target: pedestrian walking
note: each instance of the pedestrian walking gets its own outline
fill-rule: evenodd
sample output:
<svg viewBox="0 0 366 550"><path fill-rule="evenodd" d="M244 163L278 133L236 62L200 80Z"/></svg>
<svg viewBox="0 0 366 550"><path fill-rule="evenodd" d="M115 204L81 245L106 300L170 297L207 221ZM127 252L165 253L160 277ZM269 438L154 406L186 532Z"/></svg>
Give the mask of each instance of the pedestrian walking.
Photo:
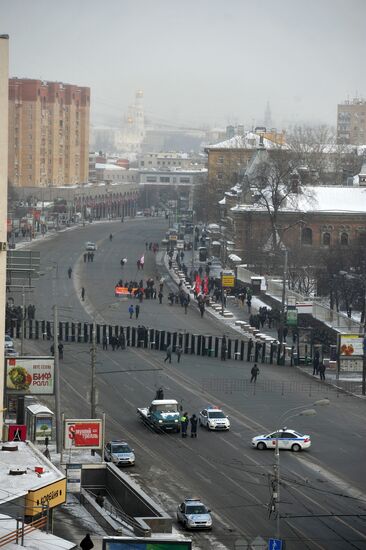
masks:
<svg viewBox="0 0 366 550"><path fill-rule="evenodd" d="M103 338L102 342L103 350L108 350L108 339L106 335Z"/></svg>
<svg viewBox="0 0 366 550"><path fill-rule="evenodd" d="M257 365L258 364L254 364L254 365L251 370L251 378L250 383L254 382L255 383L256 383L258 374L259 374L259 369Z"/></svg>
<svg viewBox="0 0 366 550"><path fill-rule="evenodd" d="M132 319L134 312L134 306L131 304L128 309L129 315L130 315L130 319Z"/></svg>
<svg viewBox="0 0 366 550"><path fill-rule="evenodd" d="M104 507L104 497L100 491L99 491L95 499L96 503L102 508Z"/></svg>
<svg viewBox="0 0 366 550"><path fill-rule="evenodd" d="M155 399L158 400L163 400L164 398L164 392L163 387L159 387L157 391L156 390L156 394Z"/></svg>
<svg viewBox="0 0 366 550"><path fill-rule="evenodd" d="M63 353L64 347L62 343L59 343L58 346L59 358L61 361L64 357L64 354Z"/></svg>
<svg viewBox="0 0 366 550"><path fill-rule="evenodd" d="M313 362L313 376L318 375L319 373L320 355L319 351L317 350L315 351Z"/></svg>
<svg viewBox="0 0 366 550"><path fill-rule="evenodd" d="M138 319L140 310L140 306L137 304L136 303L135 310L135 315L136 319Z"/></svg>
<svg viewBox="0 0 366 550"><path fill-rule="evenodd" d="M160 290L158 294L159 304L162 304L163 294Z"/></svg>
<svg viewBox="0 0 366 550"><path fill-rule="evenodd" d="M111 233L109 236L109 240L112 241L113 240L113 236Z"/></svg>
<svg viewBox="0 0 366 550"><path fill-rule="evenodd" d="M87 253L85 252L83 256L84 260L84 263L86 263L87 259Z"/></svg>
<svg viewBox="0 0 366 550"><path fill-rule="evenodd" d="M86 288L82 287L81 292L81 298L83 302L85 299L85 289Z"/></svg>
<svg viewBox="0 0 366 550"><path fill-rule="evenodd" d="M171 363L172 353L172 347L173 346L169 345L166 350L166 357L165 357L164 361L165 363L168 359L170 364Z"/></svg>
<svg viewBox="0 0 366 550"><path fill-rule="evenodd" d="M94 549L94 545L91 539L89 534L86 534L86 535L79 545L82 550L92 550L93 547Z"/></svg>
<svg viewBox="0 0 366 550"><path fill-rule="evenodd" d="M50 347L50 353L53 357L54 355L54 351L55 349L53 343Z"/></svg>
<svg viewBox="0 0 366 550"><path fill-rule="evenodd" d="M72 268L70 266L68 269L68 278L71 279L72 272Z"/></svg>
<svg viewBox="0 0 366 550"><path fill-rule="evenodd" d="M197 438L197 430L198 420L195 414L193 414L190 419L191 427L191 438Z"/></svg>
<svg viewBox="0 0 366 550"><path fill-rule="evenodd" d="M180 417L181 427L182 438L186 438L187 436L187 430L189 422L188 413L186 412Z"/></svg>
<svg viewBox="0 0 366 550"><path fill-rule="evenodd" d="M110 343L112 347L112 351L115 351L117 344L117 340L115 336L111 336L110 341Z"/></svg>
<svg viewBox="0 0 366 550"><path fill-rule="evenodd" d="M182 349L178 344L176 347L175 353L176 351L177 358L177 362L180 363L182 353Z"/></svg>
<svg viewBox="0 0 366 550"><path fill-rule="evenodd" d="M319 365L319 370L320 380L326 381L325 380L325 372L326 368L324 363L322 360Z"/></svg>

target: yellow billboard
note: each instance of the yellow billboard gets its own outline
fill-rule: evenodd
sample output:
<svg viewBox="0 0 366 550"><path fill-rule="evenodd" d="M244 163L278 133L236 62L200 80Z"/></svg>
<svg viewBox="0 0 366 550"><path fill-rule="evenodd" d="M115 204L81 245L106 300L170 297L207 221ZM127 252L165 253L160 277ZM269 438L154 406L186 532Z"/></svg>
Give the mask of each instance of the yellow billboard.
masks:
<svg viewBox="0 0 366 550"><path fill-rule="evenodd" d="M46 509L47 505L50 508L63 504L66 500L66 478L63 478L39 489L33 490L29 490L25 502L25 515L34 516L39 514Z"/></svg>
<svg viewBox="0 0 366 550"><path fill-rule="evenodd" d="M235 276L233 275L222 275L222 286L225 287L234 287L235 285Z"/></svg>

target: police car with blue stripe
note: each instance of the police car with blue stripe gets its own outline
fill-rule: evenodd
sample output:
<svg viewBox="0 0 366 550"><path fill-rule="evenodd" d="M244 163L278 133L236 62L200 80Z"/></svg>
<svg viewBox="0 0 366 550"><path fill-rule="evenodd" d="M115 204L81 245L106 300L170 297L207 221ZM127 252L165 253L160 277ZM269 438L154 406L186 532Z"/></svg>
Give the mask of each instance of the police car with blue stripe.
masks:
<svg viewBox="0 0 366 550"><path fill-rule="evenodd" d="M277 439L279 449L290 450L294 452L298 452L311 446L311 440L310 435L303 435L296 431L286 428L284 428L274 433L260 435L252 438L252 447L260 450L275 449Z"/></svg>

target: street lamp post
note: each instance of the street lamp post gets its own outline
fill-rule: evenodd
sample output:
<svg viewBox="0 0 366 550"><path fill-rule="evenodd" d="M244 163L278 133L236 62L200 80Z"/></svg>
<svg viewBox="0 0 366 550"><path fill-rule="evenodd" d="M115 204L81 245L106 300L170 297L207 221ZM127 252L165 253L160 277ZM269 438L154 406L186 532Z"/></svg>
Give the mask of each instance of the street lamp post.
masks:
<svg viewBox="0 0 366 550"><path fill-rule="evenodd" d="M278 421L278 425L279 427L276 432L275 459L274 469L275 485L273 493L273 500L275 504L276 520L276 539L280 539L281 532L280 513L280 464L279 439L280 425L286 420L299 416L313 416L317 414L316 409L304 409L309 405L300 405L300 406L292 408L284 412L280 417ZM311 404L314 406L326 406L330 404L329 399L320 399ZM288 414L296 411L300 411L294 414Z"/></svg>

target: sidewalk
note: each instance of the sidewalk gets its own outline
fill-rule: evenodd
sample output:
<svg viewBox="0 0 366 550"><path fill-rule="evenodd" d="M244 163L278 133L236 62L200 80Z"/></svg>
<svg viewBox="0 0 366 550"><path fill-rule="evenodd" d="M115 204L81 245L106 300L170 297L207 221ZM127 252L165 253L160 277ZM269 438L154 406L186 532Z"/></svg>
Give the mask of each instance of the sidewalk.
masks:
<svg viewBox="0 0 366 550"><path fill-rule="evenodd" d="M239 333L245 339L259 340L253 334L244 330L240 327L238 322L243 321L249 324L249 318L251 314L255 315L259 312L259 308L265 306L270 307L254 295L252 299L251 313L249 313L246 304L242 308L239 302L235 297L228 297L225 310L227 310L232 314L232 318L224 318L221 314L210 307L206 308L205 313L210 315L221 322L225 326L229 327ZM319 376L313 376L313 366L302 365L294 367L306 376L317 379L322 383L334 387L340 391L345 392L357 397L364 398L361 394L362 390L362 375L359 373L341 373L337 379L337 372L328 369L325 374L326 379L325 382L320 381ZM184 251L184 262L187 267L189 272L191 268L197 269L201 265L205 265L197 261L197 252L191 251ZM165 266L171 278L178 285L181 279L173 269L169 271L168 262L169 259L166 253L162 259ZM260 334L269 337L277 341L277 327L269 328L265 326L260 329ZM196 303L193 297L193 291L187 288L183 281L183 286L186 292L190 294L193 302ZM192 264L192 252L194 253L193 267Z"/></svg>

